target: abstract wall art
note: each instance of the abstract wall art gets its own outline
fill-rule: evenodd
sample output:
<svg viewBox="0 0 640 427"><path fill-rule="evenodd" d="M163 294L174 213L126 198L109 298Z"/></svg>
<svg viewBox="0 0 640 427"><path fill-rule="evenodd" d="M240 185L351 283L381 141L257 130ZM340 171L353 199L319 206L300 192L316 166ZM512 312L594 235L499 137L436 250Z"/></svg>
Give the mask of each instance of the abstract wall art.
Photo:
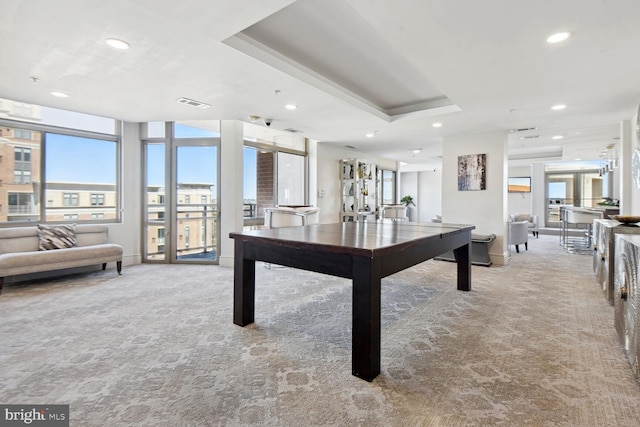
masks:
<svg viewBox="0 0 640 427"><path fill-rule="evenodd" d="M458 156L458 191L465 191L486 190L486 154L474 154L468 155Z"/></svg>

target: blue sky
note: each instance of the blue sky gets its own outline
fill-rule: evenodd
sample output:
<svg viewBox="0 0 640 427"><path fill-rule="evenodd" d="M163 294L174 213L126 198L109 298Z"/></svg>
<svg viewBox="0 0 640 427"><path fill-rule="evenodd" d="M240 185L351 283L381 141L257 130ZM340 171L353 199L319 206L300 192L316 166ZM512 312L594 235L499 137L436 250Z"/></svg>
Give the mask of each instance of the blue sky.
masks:
<svg viewBox="0 0 640 427"><path fill-rule="evenodd" d="M103 184L116 184L116 146L114 142L46 133L46 182L87 182Z"/></svg>
<svg viewBox="0 0 640 427"><path fill-rule="evenodd" d="M87 182L103 184L116 184L116 144L111 141L106 141L48 133L46 133L46 180L53 182ZM215 185L217 180L217 162L218 148L209 146L193 146L189 147L179 147L177 163L180 182L210 183ZM164 166L165 162L164 144L149 144L147 153L149 169L147 173L148 185L165 186ZM256 163L257 149L244 148L244 198L256 199ZM220 136L213 132L180 125L176 125L176 136L181 138L210 137ZM73 153L71 164L69 153Z"/></svg>

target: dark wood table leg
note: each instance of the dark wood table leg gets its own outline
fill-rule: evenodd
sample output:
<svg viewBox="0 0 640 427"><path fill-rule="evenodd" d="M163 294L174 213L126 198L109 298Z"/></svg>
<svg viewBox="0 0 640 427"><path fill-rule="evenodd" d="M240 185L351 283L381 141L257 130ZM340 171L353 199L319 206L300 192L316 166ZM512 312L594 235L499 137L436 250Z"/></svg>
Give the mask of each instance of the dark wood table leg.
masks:
<svg viewBox="0 0 640 427"><path fill-rule="evenodd" d="M380 372L381 334L381 272L379 260L362 257L353 257L353 264L352 351L352 374L367 381L372 381Z"/></svg>
<svg viewBox="0 0 640 427"><path fill-rule="evenodd" d="M471 291L471 242L454 250L454 255L457 265L457 289L464 291Z"/></svg>
<svg viewBox="0 0 640 427"><path fill-rule="evenodd" d="M233 322L238 325L244 326L254 322L255 302L255 260L248 259L244 259L243 254L244 252L243 247L244 243L240 240L236 239L234 253L234 301Z"/></svg>

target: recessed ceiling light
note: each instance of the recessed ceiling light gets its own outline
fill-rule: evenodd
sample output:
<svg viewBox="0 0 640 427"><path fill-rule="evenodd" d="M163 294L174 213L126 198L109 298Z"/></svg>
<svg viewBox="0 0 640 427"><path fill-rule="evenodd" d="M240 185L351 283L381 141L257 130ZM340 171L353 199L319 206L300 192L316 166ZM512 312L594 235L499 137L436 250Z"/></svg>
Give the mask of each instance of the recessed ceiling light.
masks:
<svg viewBox="0 0 640 427"><path fill-rule="evenodd" d="M294 104L289 104L285 105L285 108L289 110L296 110L297 108L298 107Z"/></svg>
<svg viewBox="0 0 640 427"><path fill-rule="evenodd" d="M65 93L57 91L53 91L52 90L51 95L58 97L63 98L69 97L69 95Z"/></svg>
<svg viewBox="0 0 640 427"><path fill-rule="evenodd" d="M376 135L373 133L367 133L365 136L368 138L372 138Z"/></svg>
<svg viewBox="0 0 640 427"><path fill-rule="evenodd" d="M566 40L572 35L570 34L572 33L564 31L566 32L559 32L551 35L547 38L547 42L552 44L554 43L558 43Z"/></svg>
<svg viewBox="0 0 640 427"><path fill-rule="evenodd" d="M562 110L568 107L564 104L558 104L551 107L552 111L553 110L559 111L557 110Z"/></svg>
<svg viewBox="0 0 640 427"><path fill-rule="evenodd" d="M432 127L437 128L442 127L442 123L438 122L435 123L434 124L433 122Z"/></svg>
<svg viewBox="0 0 640 427"><path fill-rule="evenodd" d="M411 151L415 154L417 154L421 152L421 149L415 149Z"/></svg>
<svg viewBox="0 0 640 427"><path fill-rule="evenodd" d="M105 40L106 44L115 49L124 50L125 50L129 49L130 45L130 44L125 41L113 38L109 38Z"/></svg>
<svg viewBox="0 0 640 427"><path fill-rule="evenodd" d="M554 140L558 140L563 139L563 136L561 135L556 135L552 136L553 141Z"/></svg>

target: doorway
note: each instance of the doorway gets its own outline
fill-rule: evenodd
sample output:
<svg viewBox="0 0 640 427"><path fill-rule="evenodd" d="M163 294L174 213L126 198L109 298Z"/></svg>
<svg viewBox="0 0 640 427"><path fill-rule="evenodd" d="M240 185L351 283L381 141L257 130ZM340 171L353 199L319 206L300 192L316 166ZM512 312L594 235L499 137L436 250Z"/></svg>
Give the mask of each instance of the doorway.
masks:
<svg viewBox="0 0 640 427"><path fill-rule="evenodd" d="M171 234L173 250L171 254L172 262L208 262L217 263L219 251L218 226L219 213L217 200L218 182L217 172L218 152L218 147L204 141L181 141L174 148L173 158L174 164L172 169L174 178L172 200L171 229L175 231Z"/></svg>
<svg viewBox="0 0 640 427"><path fill-rule="evenodd" d="M560 209L563 207L595 207L600 200L601 202L603 195L603 182L602 178L597 171L582 171L580 172L555 172L546 174L546 191L547 209L545 221L546 227L560 227Z"/></svg>
<svg viewBox="0 0 640 427"><path fill-rule="evenodd" d="M218 264L219 256L219 154L220 138L196 137L180 137L145 141L145 212L143 261L149 262ZM171 126L167 126L167 134L171 135Z"/></svg>

